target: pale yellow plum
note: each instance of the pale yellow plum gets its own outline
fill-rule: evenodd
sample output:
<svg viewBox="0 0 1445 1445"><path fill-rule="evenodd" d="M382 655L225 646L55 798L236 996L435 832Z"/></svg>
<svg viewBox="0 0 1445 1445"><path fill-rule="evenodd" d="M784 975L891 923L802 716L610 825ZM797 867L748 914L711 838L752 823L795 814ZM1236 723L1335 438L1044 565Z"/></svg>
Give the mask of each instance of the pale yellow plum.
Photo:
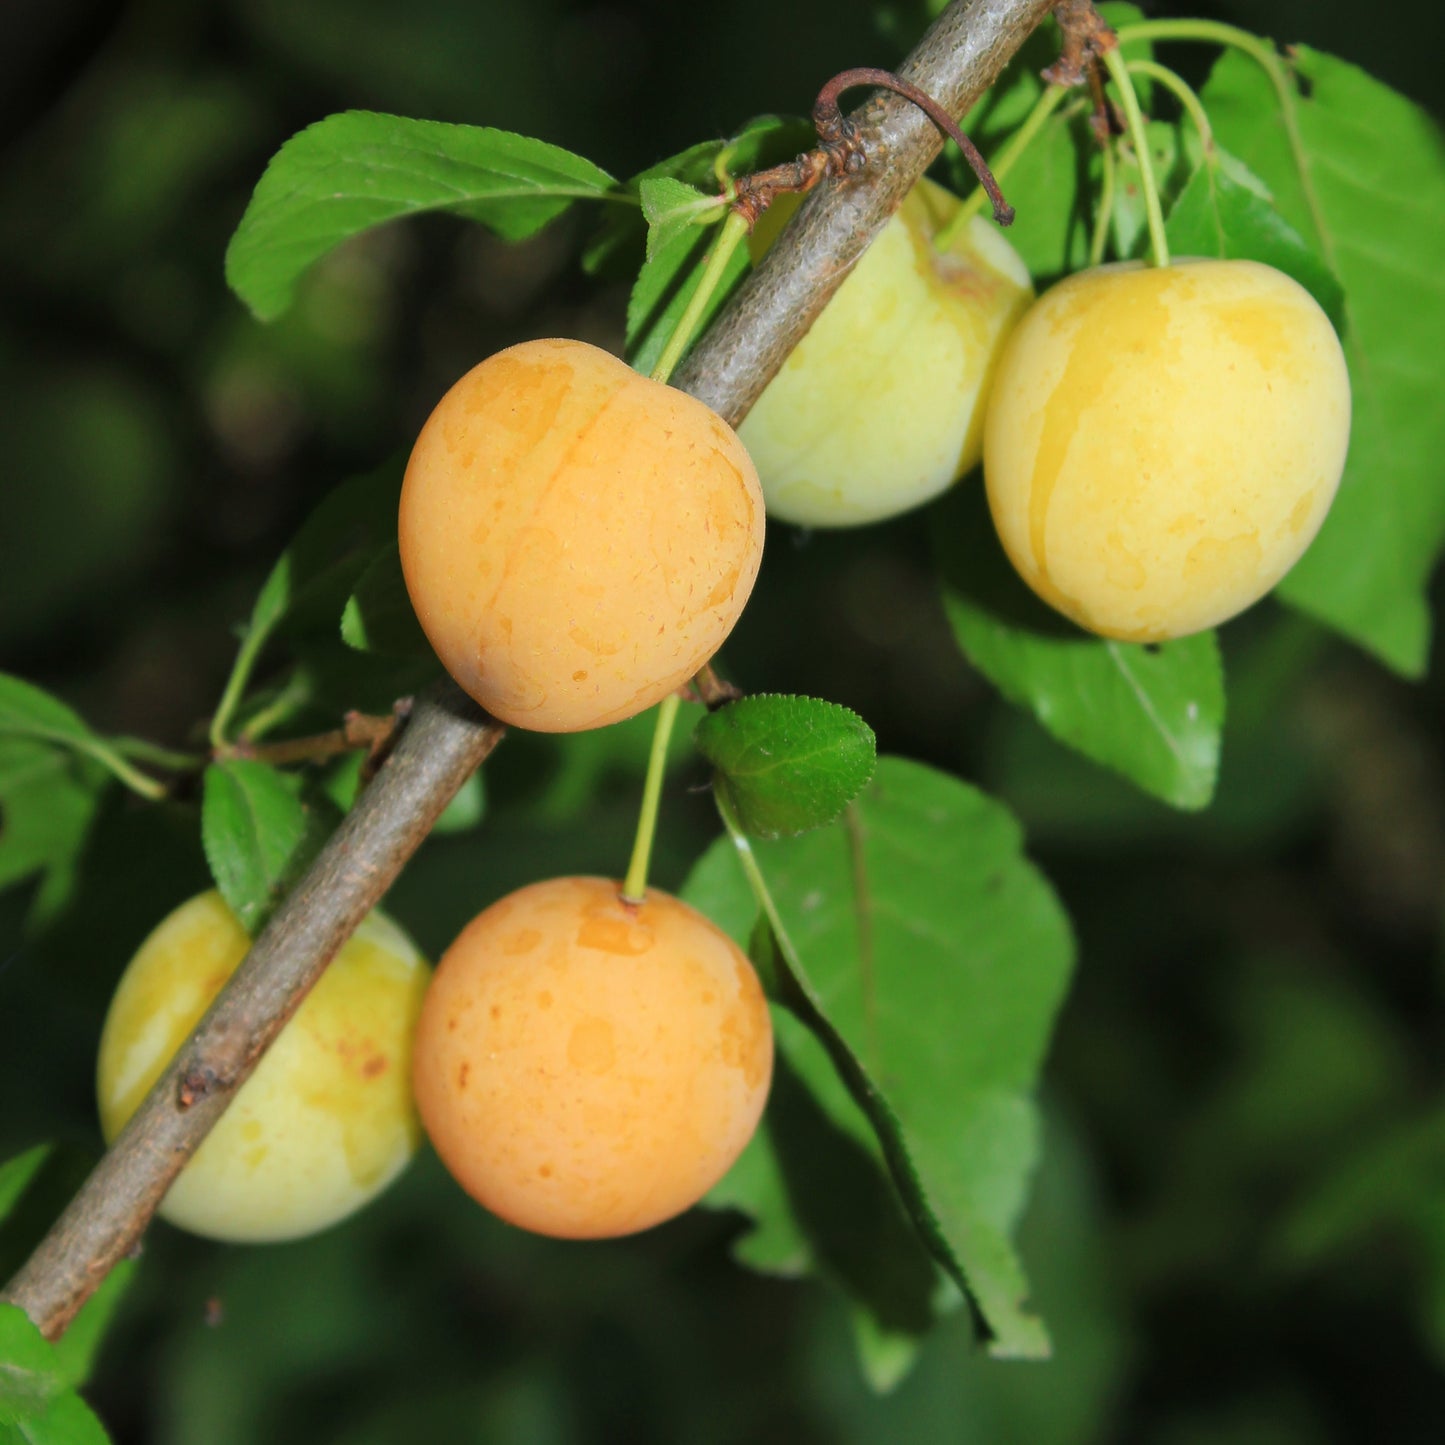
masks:
<svg viewBox="0 0 1445 1445"><path fill-rule="evenodd" d="M981 456L984 403L1001 344L1033 295L1028 272L1000 231L977 216L944 251L934 240L961 205L954 195L925 179L911 192L755 404L738 430L757 467L770 516L816 528L858 525L893 516L933 499L975 465ZM760 226L759 248L770 235Z"/></svg>
<svg viewBox="0 0 1445 1445"><path fill-rule="evenodd" d="M378 1194L403 1168L419 1144L420 1132L410 1091L411 1044L430 970L408 937L388 918L373 912L341 950L171 1187L159 1211L169 1222L200 1235L233 1242L277 1241L314 1233L348 1216ZM219 893L198 894L171 913L145 940L121 977L103 1027L97 1070L101 1124L107 1142L113 1140L245 955L250 939Z"/></svg>
<svg viewBox="0 0 1445 1445"><path fill-rule="evenodd" d="M570 732L620 721L646 709L690 679L722 644L743 610L760 566L765 520L755 469L738 437L715 412L692 397L639 375L607 352L578 341L551 338L509 347L470 370L442 399L419 434L406 471L398 518L401 562L412 605L430 642L455 681L483 707L506 723L541 731Z"/></svg>
<svg viewBox="0 0 1445 1445"><path fill-rule="evenodd" d="M1232 617L1267 593L1297 561L1324 522L1344 468L1350 425L1350 384L1339 340L1322 309L1300 285L1271 267L1248 261L1184 260L1159 269L1128 262L1072 275L1041 297L1013 333L1000 364L986 421L985 476L993 520L1014 567L1041 598L1088 630L1113 638L1149 642L1191 634Z"/></svg>
<svg viewBox="0 0 1445 1445"><path fill-rule="evenodd" d="M653 888L637 906L621 900L619 884L598 878L565 877L525 886L479 914L444 954L428 993L417 1034L413 1083L422 1121L441 1159L466 1191L503 1220L538 1233L565 1238L606 1238L649 1228L689 1208L726 1172L753 1133L766 1100L772 1069L772 1022L750 960L727 935L691 907Z"/></svg>

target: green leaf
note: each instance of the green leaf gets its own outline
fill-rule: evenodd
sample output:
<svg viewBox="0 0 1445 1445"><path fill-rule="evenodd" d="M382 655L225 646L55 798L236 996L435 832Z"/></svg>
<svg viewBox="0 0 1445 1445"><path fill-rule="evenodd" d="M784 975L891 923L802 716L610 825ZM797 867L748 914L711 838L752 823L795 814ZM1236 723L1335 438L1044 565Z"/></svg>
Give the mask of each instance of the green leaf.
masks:
<svg viewBox="0 0 1445 1445"><path fill-rule="evenodd" d="M1216 146L1203 160L1176 199L1168 216L1166 232L1173 255L1252 260L1271 266L1296 280L1310 292L1342 335L1345 327L1344 295L1338 279L1277 210L1267 189L1241 162Z"/></svg>
<svg viewBox="0 0 1445 1445"><path fill-rule="evenodd" d="M44 922L62 904L74 879L77 861L98 808L107 775L104 769L86 758L42 742L14 736L0 738L0 889L39 873L44 877L34 903L33 922Z"/></svg>
<svg viewBox="0 0 1445 1445"><path fill-rule="evenodd" d="M732 702L702 718L693 736L698 749L727 779L729 794L747 831L766 838L799 833L833 822L872 779L876 758L876 743L870 727L856 714L841 705L801 696L756 695Z"/></svg>
<svg viewBox="0 0 1445 1445"><path fill-rule="evenodd" d="M961 487L950 493L931 515L947 617L963 654L1013 703L1030 711L1056 739L1129 778L1138 786L1179 808L1196 809L1208 805L1216 785L1224 710L1223 666L1213 632L1158 645L1129 644L1090 636L1052 612L1018 578L997 540L980 487Z"/></svg>
<svg viewBox="0 0 1445 1445"><path fill-rule="evenodd" d="M1229 52L1217 63L1202 94L1220 142L1267 184L1282 215L1321 256L1346 290L1346 354L1351 373L1354 409L1350 453L1339 495L1318 538L1278 590L1284 600L1327 623L1406 675L1418 676L1425 668L1431 626L1424 589L1445 538L1445 486L1441 486L1441 458L1445 456L1445 408L1440 407L1436 339L1445 332L1445 277L1439 268L1440 238L1445 232L1445 155L1440 130L1422 110L1352 65L1301 45L1293 51L1294 70L1307 93L1291 92L1290 108L1299 130L1302 169L1291 150L1290 136L1263 70L1247 56Z"/></svg>
<svg viewBox="0 0 1445 1445"><path fill-rule="evenodd" d="M632 177L623 190L641 198L645 182L665 178L684 183L700 193L717 190L719 164L734 176L756 170L811 146L816 139L810 122L800 118L765 115L749 121L733 139L703 141L655 164ZM640 209L620 205L609 207L597 232L582 253L583 266L590 274L611 273L628 253L641 242L647 223Z"/></svg>
<svg viewBox="0 0 1445 1445"><path fill-rule="evenodd" d="M1148 251L1147 215L1139 163L1131 138L1126 135L1116 142L1116 170L1114 198L1110 222L1115 253L1120 258L1144 257ZM1145 123L1152 168L1163 206L1167 212L1172 201L1187 185L1198 167L1195 148L1189 147L1183 124L1151 120Z"/></svg>
<svg viewBox="0 0 1445 1445"><path fill-rule="evenodd" d="M0 673L0 737L21 737L61 744L84 751L99 740L79 715L65 704L38 687L10 674Z"/></svg>
<svg viewBox="0 0 1445 1445"><path fill-rule="evenodd" d="M203 785L202 843L216 885L248 934L256 935L287 890L319 850L331 821L313 804L302 803L297 779L255 759L231 759L208 766Z"/></svg>
<svg viewBox="0 0 1445 1445"><path fill-rule="evenodd" d="M400 657L431 656L432 649L417 619L409 597L401 567L398 546L392 542L372 561L358 579L342 613L340 629L343 641L356 650Z"/></svg>
<svg viewBox="0 0 1445 1445"><path fill-rule="evenodd" d="M5 1219L34 1179L50 1155L52 1146L42 1143L0 1164L0 1222Z"/></svg>
<svg viewBox="0 0 1445 1445"><path fill-rule="evenodd" d="M56 1364L61 1380L71 1388L80 1388L90 1377L106 1334L138 1268L138 1260L124 1259L114 1266L95 1292L86 1302L54 1347Z"/></svg>
<svg viewBox="0 0 1445 1445"><path fill-rule="evenodd" d="M816 1273L841 1289L865 1322L859 1329L869 1341L918 1341L933 1325L939 1276L890 1181L868 1119L849 1093L816 1035L789 1012L773 1008L777 1058L768 1107L759 1130L735 1166L704 1201L708 1206L740 1209L754 1225L733 1244L733 1257L758 1272L789 1277ZM901 1375L898 1370L872 1380L878 1390L890 1389ZM901 1362L905 1369L912 1352L905 1350ZM871 1355L859 1360L867 1368Z"/></svg>
<svg viewBox="0 0 1445 1445"><path fill-rule="evenodd" d="M102 1445L109 1440L99 1422L82 1400L66 1387L66 1379L56 1351L18 1307L0 1301L0 1445Z"/></svg>
<svg viewBox="0 0 1445 1445"><path fill-rule="evenodd" d="M901 759L883 758L873 783L842 823L801 837L757 844L753 850L787 933L788 1004L813 1028L877 1134L894 1182L931 1253L966 1291L998 1355L1036 1357L1048 1351L1044 1327L1026 1312L1027 1284L1008 1238L1023 1204L1036 1155L1037 1121L1031 1096L1072 963L1068 923L1046 882L1021 855L1021 831L1003 808L950 776ZM723 839L707 853L689 880L684 894L736 938L747 939L757 910L732 843Z"/></svg>
<svg viewBox="0 0 1445 1445"><path fill-rule="evenodd" d="M292 631L330 630L358 581L381 548L395 544L396 518L401 478L401 465L393 463L343 483L328 494L307 518L271 570L253 608L246 635L265 638L285 621Z"/></svg>
<svg viewBox="0 0 1445 1445"><path fill-rule="evenodd" d="M666 176L644 178L639 184L642 211L648 223L646 258L651 261L659 248L695 227L707 225L722 219L726 204L725 198L716 194L708 194L680 180Z"/></svg>
<svg viewBox="0 0 1445 1445"><path fill-rule="evenodd" d="M626 327L627 356L632 366L646 375L660 357L700 281L713 232L687 227L676 232L669 240L656 247L640 271L629 298ZM746 247L739 246L731 254L719 285L707 305L698 330L705 329L749 269Z"/></svg>
<svg viewBox="0 0 1445 1445"><path fill-rule="evenodd" d="M260 320L273 320L287 310L304 270L339 243L382 222L425 211L448 210L482 222L510 241L525 238L562 212L577 198L599 199L613 187L613 179L595 165L554 145L504 131L352 110L325 118L288 140L267 166L227 251L226 280Z"/></svg>

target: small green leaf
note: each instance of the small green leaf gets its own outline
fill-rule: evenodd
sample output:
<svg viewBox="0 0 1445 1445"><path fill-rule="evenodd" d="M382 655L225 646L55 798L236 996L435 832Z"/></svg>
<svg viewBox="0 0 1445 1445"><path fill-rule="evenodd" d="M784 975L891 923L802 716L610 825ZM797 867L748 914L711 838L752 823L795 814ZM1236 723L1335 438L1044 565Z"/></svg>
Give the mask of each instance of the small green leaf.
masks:
<svg viewBox="0 0 1445 1445"><path fill-rule="evenodd" d="M1026 1310L1027 1284L1010 1242L1036 1159L1037 1121L1031 1095L1071 967L1072 947L1067 921L1047 884L1022 856L1020 830L1002 807L947 775L905 760L884 758L870 789L853 805L845 821L799 838L757 843L753 851L788 935L789 1005L813 1029L875 1131L895 1184L929 1250L969 1296L997 1355L1036 1357L1048 1351L1044 1327ZM757 908L730 839L715 844L688 879L684 895L739 940L749 938Z"/></svg>
<svg viewBox="0 0 1445 1445"><path fill-rule="evenodd" d="M1168 217L1166 231L1171 250L1177 256L1254 260L1271 266L1296 280L1311 293L1341 334L1345 324L1343 291L1337 278L1277 210L1265 186L1239 161L1217 147L1205 157L1176 199Z"/></svg>
<svg viewBox="0 0 1445 1445"><path fill-rule="evenodd" d="M870 781L876 763L876 743L871 729L857 714L839 705L808 697L755 695L725 705L701 719L693 736L699 751L726 777L732 801L747 832L764 837L799 833L833 822Z"/></svg>
<svg viewBox="0 0 1445 1445"><path fill-rule="evenodd" d="M36 1176L50 1155L52 1146L42 1143L0 1164L0 1222L5 1219Z"/></svg>
<svg viewBox="0 0 1445 1445"><path fill-rule="evenodd" d="M786 1277L815 1273L839 1287L866 1323L861 1327L869 1339L917 1340L932 1327L940 1277L890 1182L870 1121L851 1096L817 1037L790 1012L773 1008L777 1060L768 1106L760 1129L735 1166L704 1200L709 1207L741 1209L754 1225L732 1245L735 1259L758 1272ZM890 1388L897 1375L878 1386Z"/></svg>
<svg viewBox="0 0 1445 1445"><path fill-rule="evenodd" d="M33 922L44 922L63 903L74 878L76 864L96 813L108 775L102 767L77 754L37 741L15 736L0 739L0 889L38 873L45 875L34 905Z"/></svg>
<svg viewBox="0 0 1445 1445"><path fill-rule="evenodd" d="M342 241L383 222L425 211L447 210L478 220L509 240L524 239L566 209L574 200L601 198L614 186L611 176L586 160L545 142L499 130L355 111L329 116L288 140L267 166L227 251L227 282L261 320L273 320L289 308L299 278L311 264Z"/></svg>
<svg viewBox="0 0 1445 1445"><path fill-rule="evenodd" d="M947 617L963 654L1012 702L1029 710L1054 737L1176 807L1195 810L1210 803L1217 778L1224 707L1223 671L1213 632L1158 645L1139 645L1092 637L1057 615L1035 598L1013 570L991 525L981 487L956 488L931 514Z"/></svg>
<svg viewBox="0 0 1445 1445"><path fill-rule="evenodd" d="M18 1307L0 1301L0 1443L12 1445L107 1445L108 1437L95 1416L77 1395L66 1387L66 1374L54 1348Z"/></svg>
<svg viewBox="0 0 1445 1445"><path fill-rule="evenodd" d="M390 464L349 480L332 490L306 519L272 569L254 606L247 633L268 636L285 620L293 631L332 628L353 587L381 548L394 544L401 473L399 464Z"/></svg>
<svg viewBox="0 0 1445 1445"><path fill-rule="evenodd" d="M651 261L659 248L695 227L708 225L721 219L727 204L725 198L716 194L709 194L670 176L643 179L639 185L642 210L648 223L646 258Z"/></svg>
<svg viewBox="0 0 1445 1445"><path fill-rule="evenodd" d="M211 764L206 771L203 790L202 841L211 872L219 890L249 935L256 935L287 890L319 850L330 821L315 805L302 803L297 780L258 760L233 759Z"/></svg>
<svg viewBox="0 0 1445 1445"><path fill-rule="evenodd" d="M0 737L21 737L62 744L84 750L97 741L96 736L79 715L62 702L43 690L13 675L0 672Z"/></svg>
<svg viewBox="0 0 1445 1445"><path fill-rule="evenodd" d="M359 578L343 609L340 630L343 641L356 650L400 657L431 656L432 649L415 615L404 580L397 545L392 542L369 564Z"/></svg>
<svg viewBox="0 0 1445 1445"><path fill-rule="evenodd" d="M1110 223L1115 254L1122 258L1143 257L1148 251L1147 215L1139 162L1130 137L1124 135L1116 144L1116 169L1114 199ZM1157 188L1166 211L1174 198L1185 188L1198 167L1194 149L1187 145L1184 124L1150 120L1146 122L1150 159Z"/></svg>
<svg viewBox="0 0 1445 1445"><path fill-rule="evenodd" d="M1426 586L1445 540L1445 488L1440 485L1441 458L1445 455L1445 409L1439 405L1438 337L1445 333L1445 278L1440 269L1440 237L1445 231L1445 148L1438 125L1419 108L1354 66L1303 45L1290 52L1300 87L1288 97L1300 140L1302 167L1291 150L1291 136L1264 71L1250 57L1230 52L1216 64L1202 95L1219 141L1268 186L1282 215L1319 254L1344 287L1347 326L1344 343L1353 388L1353 421L1348 461L1338 496L1319 536L1278 589L1282 599L1330 625L1404 674L1418 676L1426 665L1431 631Z"/></svg>
<svg viewBox="0 0 1445 1445"><path fill-rule="evenodd" d="M751 120L730 140L701 142L655 164L631 178L623 189L641 198L645 183L665 177L685 184L700 193L717 191L719 164L736 177L811 147L816 138L809 122L800 118L765 115ZM631 251L639 246L647 223L640 209L618 205L609 207L597 232L582 253L583 266L590 274L613 273Z"/></svg>
<svg viewBox="0 0 1445 1445"><path fill-rule="evenodd" d="M699 284L713 233L687 226L657 248L642 267L629 298L626 329L628 359L635 369L646 374L656 364ZM719 285L709 301L700 324L701 330L711 321L749 269L746 247L739 246L731 254Z"/></svg>
<svg viewBox="0 0 1445 1445"><path fill-rule="evenodd" d="M56 1363L62 1380L71 1388L78 1388L86 1383L93 1372L96 1358L122 1301L133 1280L139 1261L127 1258L116 1265L79 1312L55 1347Z"/></svg>

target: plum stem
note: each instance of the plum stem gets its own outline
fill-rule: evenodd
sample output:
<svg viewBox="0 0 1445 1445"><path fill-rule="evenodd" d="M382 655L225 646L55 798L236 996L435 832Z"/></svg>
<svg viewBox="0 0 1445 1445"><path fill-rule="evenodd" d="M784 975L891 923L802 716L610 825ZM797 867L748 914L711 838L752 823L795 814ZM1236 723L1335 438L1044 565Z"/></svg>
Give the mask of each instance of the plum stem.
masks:
<svg viewBox="0 0 1445 1445"><path fill-rule="evenodd" d="M662 787L666 769L668 745L681 700L680 694L674 692L662 700L658 707L634 846L628 870L622 888L622 898L625 903L641 904L645 899L650 858L657 825Z"/></svg>
<svg viewBox="0 0 1445 1445"><path fill-rule="evenodd" d="M1150 152L1148 132L1129 73L1115 46L1104 51L1100 57L1119 95L1129 135L1136 152L1150 238L1150 247L1153 264L1162 268L1171 264L1160 199Z"/></svg>
<svg viewBox="0 0 1445 1445"><path fill-rule="evenodd" d="M1212 127L1205 109L1196 92L1176 72L1152 60L1140 59L1127 62L1127 69L1131 76L1142 75L1165 87L1178 101L1198 133L1206 158L1212 157L1215 149Z"/></svg>
<svg viewBox="0 0 1445 1445"><path fill-rule="evenodd" d="M1104 138L1100 148L1101 166L1101 180L1088 260L1090 268L1102 264L1104 258L1113 208L1116 182L1116 165L1114 140L1112 136Z"/></svg>
<svg viewBox="0 0 1445 1445"><path fill-rule="evenodd" d="M1236 49L1253 59L1264 71L1274 91L1303 194L1327 261L1333 264L1333 247L1322 217L1322 212L1306 156L1300 128L1295 92L1290 83L1289 73L1270 42L1235 26L1215 21L1179 19L1143 21L1120 29L1117 35L1120 45L1135 41L1192 41Z"/></svg>

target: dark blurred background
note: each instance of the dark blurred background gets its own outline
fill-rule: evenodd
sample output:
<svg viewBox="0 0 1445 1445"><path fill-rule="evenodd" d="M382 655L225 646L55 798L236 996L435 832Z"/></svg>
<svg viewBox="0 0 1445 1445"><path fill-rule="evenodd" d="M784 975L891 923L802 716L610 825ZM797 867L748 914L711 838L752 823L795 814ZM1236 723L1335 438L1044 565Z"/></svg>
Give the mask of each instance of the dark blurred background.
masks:
<svg viewBox="0 0 1445 1445"><path fill-rule="evenodd" d="M1050 1366L992 1365L970 1353L962 1319L940 1331L894 1396L870 1398L855 1366L844 1305L823 1284L759 1280L727 1262L737 1220L701 1212L639 1240L582 1248L543 1243L489 1224L424 1159L381 1204L316 1242L246 1253L157 1230L91 1396L121 1442L454 1441L1126 1442L1324 1445L1445 1439L1445 1087L1441 936L1445 798L1440 669L1413 687L1269 603L1226 631L1230 702L1221 797L1207 815L1180 818L1061 751L971 674L949 640L931 578L924 525L914 517L860 534L774 534L757 601L727 650L728 671L747 688L808 691L855 706L889 748L956 770L1009 801L1076 921L1082 960L1048 1073L1052 1142L1022 1247L1060 1349ZM0 666L53 688L102 729L183 744L214 704L255 589L299 520L330 486L403 450L442 389L484 354L524 337L568 333L620 350L626 286L583 278L575 259L590 219L572 216L516 249L449 218L424 218L358 239L321 264L285 321L261 328L224 289L223 248L267 159L292 132L336 109L367 108L520 130L577 150L620 176L764 111L805 113L821 81L845 66L894 62L922 29L923 6L737 0L727 6L527 0L8 1L0 11ZM99 1018L122 963L160 915L207 882L193 815L182 803L149 810L114 796L99 820L69 904L43 935L26 934L27 889L0 894L0 1156L48 1138L70 1146L55 1190L97 1145L89 1082ZM544 872L620 870L631 831L645 728L583 740L514 739L489 774L490 822L477 833L432 841L394 892L391 908L433 954L486 901ZM1435 3L1245 0L1146 11L1204 14L1344 54L1439 114L1443 24ZM676 788L664 819L656 881L675 887L714 831L707 801Z"/></svg>

